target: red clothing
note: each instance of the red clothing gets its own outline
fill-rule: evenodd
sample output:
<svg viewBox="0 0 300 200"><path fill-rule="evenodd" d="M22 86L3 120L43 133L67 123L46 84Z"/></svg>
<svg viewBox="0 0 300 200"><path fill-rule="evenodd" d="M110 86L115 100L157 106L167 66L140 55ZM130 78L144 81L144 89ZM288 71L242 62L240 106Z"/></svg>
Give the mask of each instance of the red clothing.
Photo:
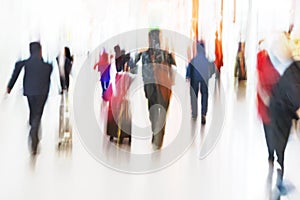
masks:
<svg viewBox="0 0 300 200"><path fill-rule="evenodd" d="M220 71L220 69L223 65L223 59L222 44L222 40L219 40L216 36L215 43L215 62L214 62L219 71Z"/></svg>
<svg viewBox="0 0 300 200"><path fill-rule="evenodd" d="M129 72L124 72L120 73L117 73L115 79L115 92L113 92L113 88L111 83L108 88L105 92L103 96L104 100L109 101L113 101L116 106L120 106L119 105L124 98L126 98L127 93L130 87L132 80L133 82L133 77L131 76Z"/></svg>
<svg viewBox="0 0 300 200"><path fill-rule="evenodd" d="M280 76L279 72L275 69L272 63L266 50L261 50L257 55L257 65L258 83L258 87L259 87L270 97L272 90L273 86L276 84L280 77ZM268 105L265 105L263 101L261 96L257 92L257 100L258 112L264 123L268 123L270 122L270 118L268 114Z"/></svg>
<svg viewBox="0 0 300 200"><path fill-rule="evenodd" d="M109 62L108 56L109 56L107 52L104 51L99 57L99 62L94 65L94 68L95 70L98 65L98 72L104 73L104 72L110 63Z"/></svg>

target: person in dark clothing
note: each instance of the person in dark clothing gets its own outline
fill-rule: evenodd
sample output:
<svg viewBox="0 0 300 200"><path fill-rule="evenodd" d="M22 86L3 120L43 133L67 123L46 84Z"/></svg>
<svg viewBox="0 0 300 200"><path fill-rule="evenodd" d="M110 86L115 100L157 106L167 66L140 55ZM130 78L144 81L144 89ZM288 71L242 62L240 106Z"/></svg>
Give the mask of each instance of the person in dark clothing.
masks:
<svg viewBox="0 0 300 200"><path fill-rule="evenodd" d="M270 118L268 112L269 104L269 100L274 86L277 82L279 79L280 75L273 65L270 59L269 54L266 49L262 49L258 52L257 57L257 73L258 77L257 94L257 105L258 113L261 119L262 119L265 136L268 149L268 159L270 163L273 163L274 159L274 155L273 138L271 133L269 132L271 131L270 124Z"/></svg>
<svg viewBox="0 0 300 200"><path fill-rule="evenodd" d="M127 63L130 59L130 54L125 54L125 50L121 50L119 45L117 45L114 47L115 55L115 63L117 72L119 72L124 71L124 67L125 63Z"/></svg>
<svg viewBox="0 0 300 200"><path fill-rule="evenodd" d="M73 63L73 56L71 56L70 50L68 47L64 47L64 51L63 55L59 55L56 59L59 67L60 76L61 90L61 95L63 90L68 90L69 88L69 79Z"/></svg>
<svg viewBox="0 0 300 200"><path fill-rule="evenodd" d="M206 118L208 103L208 90L209 68L209 62L206 57L203 43L197 43L197 54L191 61L188 65L187 70L186 77L190 82L191 89L190 92L191 101L192 115L192 119L196 119L198 115L198 98L199 84L200 82L201 102L201 112L202 116L201 119L201 123L204 124L206 123Z"/></svg>
<svg viewBox="0 0 300 200"><path fill-rule="evenodd" d="M282 184L282 180L284 172L284 154L290 133L293 118L294 119L299 119L300 97L300 61L296 61L291 64L285 71L278 81L273 90L273 94L270 100L269 115L270 113L271 122L270 124L272 137L274 142L274 148L277 155L278 160L277 161L282 169L278 169L277 184L278 189L282 192L284 188Z"/></svg>
<svg viewBox="0 0 300 200"><path fill-rule="evenodd" d="M52 71L52 65L48 64L43 61L42 56L41 46L39 42L31 42L30 45L30 57L26 60L16 62L14 70L10 80L7 87L7 93L10 93L23 67L25 68L25 72L23 82L24 93L23 91L24 96L27 96L29 108L30 110L29 123L31 127L29 135L31 143L31 152L34 156L37 152L37 149L39 142L38 132L40 124L41 119L46 101L48 96L50 85L50 78Z"/></svg>
<svg viewBox="0 0 300 200"><path fill-rule="evenodd" d="M142 74L144 85L144 89L145 95L148 101L149 116L151 123L151 128L153 133L152 138L153 149L159 149L162 147L165 130L166 113L167 113L170 101L171 95L171 88L174 83L174 79L172 71L172 65L176 65L173 55L166 51L160 49L160 39L159 41L160 30L151 30L149 33L149 47L146 51L141 53L142 61Z"/></svg>
<svg viewBox="0 0 300 200"><path fill-rule="evenodd" d="M130 71L132 74L136 74L138 73L138 69L137 62L139 61L142 54L143 53L137 53L133 56L129 58L131 59L128 61L128 66L130 67Z"/></svg>

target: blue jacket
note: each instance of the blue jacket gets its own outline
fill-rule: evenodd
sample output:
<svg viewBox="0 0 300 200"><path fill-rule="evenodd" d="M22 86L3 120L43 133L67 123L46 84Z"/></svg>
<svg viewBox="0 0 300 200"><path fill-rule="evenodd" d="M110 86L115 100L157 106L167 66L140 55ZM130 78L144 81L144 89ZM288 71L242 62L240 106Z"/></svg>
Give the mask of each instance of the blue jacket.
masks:
<svg viewBox="0 0 300 200"><path fill-rule="evenodd" d="M209 78L209 67L210 65L208 60L206 57L204 48L198 42L197 47L197 54L191 61L188 65L187 69L186 78L191 78L191 80L200 80L201 78L205 80L207 82Z"/></svg>

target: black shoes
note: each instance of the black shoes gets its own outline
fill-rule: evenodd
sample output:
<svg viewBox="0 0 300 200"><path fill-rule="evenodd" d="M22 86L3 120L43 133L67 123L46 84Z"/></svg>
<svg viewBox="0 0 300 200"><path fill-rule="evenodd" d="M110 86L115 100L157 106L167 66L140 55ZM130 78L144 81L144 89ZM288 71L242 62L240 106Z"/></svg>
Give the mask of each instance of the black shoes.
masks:
<svg viewBox="0 0 300 200"><path fill-rule="evenodd" d="M30 136L28 139L28 145L29 151L32 156L36 156L39 152L39 139L32 139Z"/></svg>
<svg viewBox="0 0 300 200"><path fill-rule="evenodd" d="M36 143L32 142L31 147L30 151L31 149L31 154L32 156L36 156L37 155L38 143Z"/></svg>
<svg viewBox="0 0 300 200"><path fill-rule="evenodd" d="M201 124L204 125L206 124L206 117L207 116L203 115L201 117ZM197 115L193 115L192 113L192 119L195 120L197 119Z"/></svg>
<svg viewBox="0 0 300 200"><path fill-rule="evenodd" d="M268 161L270 163L274 163L274 156L270 156L269 154Z"/></svg>
<svg viewBox="0 0 300 200"><path fill-rule="evenodd" d="M204 115L202 115L201 120L201 124L204 125L206 124L206 116Z"/></svg>

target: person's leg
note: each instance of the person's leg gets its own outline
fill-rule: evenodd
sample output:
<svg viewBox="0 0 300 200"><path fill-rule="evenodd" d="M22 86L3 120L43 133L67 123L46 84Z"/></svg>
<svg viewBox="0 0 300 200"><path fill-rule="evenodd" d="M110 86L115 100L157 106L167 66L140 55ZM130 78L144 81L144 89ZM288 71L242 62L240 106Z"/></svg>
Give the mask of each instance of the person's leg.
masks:
<svg viewBox="0 0 300 200"><path fill-rule="evenodd" d="M221 78L220 77L220 73L221 67L217 67L214 63L213 65L215 74L215 79Z"/></svg>
<svg viewBox="0 0 300 200"><path fill-rule="evenodd" d="M236 57L236 61L234 71L234 77L239 77L240 71L240 63L238 55Z"/></svg>
<svg viewBox="0 0 300 200"><path fill-rule="evenodd" d="M207 82L206 82L202 79L201 78L200 84L201 100L201 114L205 116L206 116L207 112L208 102L208 87Z"/></svg>
<svg viewBox="0 0 300 200"><path fill-rule="evenodd" d="M158 106L156 107L156 111L155 128L153 134L153 144L155 149L159 149L162 147L163 143L164 135L165 131L166 119L166 114L168 109L170 97L170 89L165 87L161 85L158 85L157 98L157 102Z"/></svg>
<svg viewBox="0 0 300 200"><path fill-rule="evenodd" d="M148 101L148 106L149 116L151 124L152 132L154 131L155 125L155 120L157 113L156 115L155 105L157 100L156 85L152 83L151 83L144 85L144 87L145 95Z"/></svg>
<svg viewBox="0 0 300 200"><path fill-rule="evenodd" d="M153 135L152 142L154 146L155 149L160 149L162 147L164 138L165 126L164 124L159 131Z"/></svg>
<svg viewBox="0 0 300 200"><path fill-rule="evenodd" d="M288 138L281 138L279 142L278 140L277 143L279 143L276 148L276 152L278 159L279 160L277 160L281 168L282 174L283 176L284 172L284 155L286 147L288 140Z"/></svg>
<svg viewBox="0 0 300 200"><path fill-rule="evenodd" d="M167 112L170 102L171 95L172 93L171 89L162 85L160 85L160 88L159 86L161 93L159 100L159 104L161 104L164 108L166 112Z"/></svg>
<svg viewBox="0 0 300 200"><path fill-rule="evenodd" d="M191 85L190 92L191 103L192 113L192 117L195 118L197 117L198 113L198 95L199 85L199 81L196 81L191 79L190 82L190 87Z"/></svg>
<svg viewBox="0 0 300 200"><path fill-rule="evenodd" d="M60 78L61 90L62 90L66 89L66 80L64 76L60 76ZM62 92L63 91L61 91L61 92Z"/></svg>
<svg viewBox="0 0 300 200"><path fill-rule="evenodd" d="M271 128L269 124L263 123L263 125L265 136L266 141L268 150L268 161L271 163L273 163L274 159L274 143L271 131Z"/></svg>
<svg viewBox="0 0 300 200"><path fill-rule="evenodd" d="M35 104L34 100L31 96L27 96L28 103L29 109L29 121L30 127L32 125L33 113L33 105Z"/></svg>
<svg viewBox="0 0 300 200"><path fill-rule="evenodd" d="M69 87L69 76L71 75L67 74L66 73L65 82L65 89L67 89L68 91Z"/></svg>
<svg viewBox="0 0 300 200"><path fill-rule="evenodd" d="M38 141L38 137L36 131L37 133L38 128L37 121L38 123L37 110L37 100L36 96L27 96L28 101L29 105L30 113L30 124L31 126L29 134L30 140L31 153L36 154L37 147Z"/></svg>
<svg viewBox="0 0 300 200"><path fill-rule="evenodd" d="M278 162L281 168L277 170L277 178L276 185L279 190L283 195L287 192L285 187L283 184L284 166L284 155L288 140L290 132L291 126L291 120L287 119L289 118L287 117L282 114L277 116L276 125L275 123L276 128L275 130L274 139L276 139L275 148L276 154L278 158L277 162Z"/></svg>
<svg viewBox="0 0 300 200"><path fill-rule="evenodd" d="M109 85L109 81L105 81L104 86L106 91L108 89Z"/></svg>
<svg viewBox="0 0 300 200"><path fill-rule="evenodd" d="M206 118L208 103L208 86L206 81L205 81L201 78L200 84L201 100L201 123L204 124L206 123Z"/></svg>
<svg viewBox="0 0 300 200"><path fill-rule="evenodd" d="M102 91L102 93L103 95L106 90L105 83L104 81L100 81L101 83Z"/></svg>
<svg viewBox="0 0 300 200"><path fill-rule="evenodd" d="M153 142L154 146L156 149L160 149L162 147L164 138L165 131L166 119L166 111L162 106L161 108L157 110L157 112L155 124L155 129L153 137Z"/></svg>
<svg viewBox="0 0 300 200"><path fill-rule="evenodd" d="M32 96L28 97L29 101L31 105L32 118L32 122L30 132L29 134L31 139L31 149L33 154L36 154L37 148L39 141L38 131L39 129L41 119L43 112L44 106L47 99L47 97L46 95L42 95L40 96Z"/></svg>

